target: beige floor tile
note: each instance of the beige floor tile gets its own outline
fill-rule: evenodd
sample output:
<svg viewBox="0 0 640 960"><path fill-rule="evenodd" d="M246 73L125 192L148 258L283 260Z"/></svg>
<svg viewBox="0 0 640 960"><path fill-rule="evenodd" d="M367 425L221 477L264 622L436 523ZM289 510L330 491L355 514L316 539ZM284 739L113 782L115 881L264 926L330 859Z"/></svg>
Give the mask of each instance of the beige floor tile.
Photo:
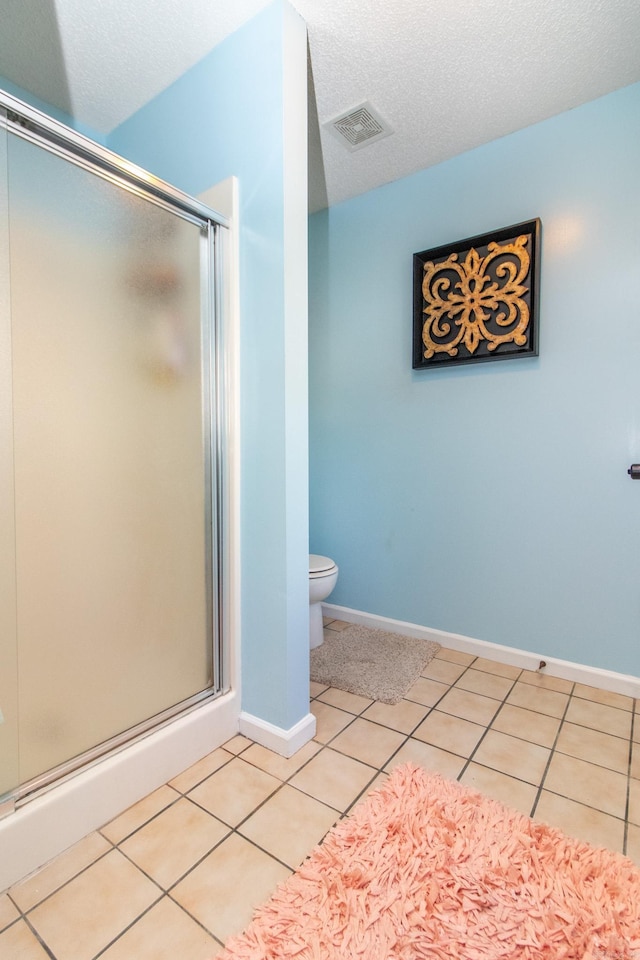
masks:
<svg viewBox="0 0 640 960"><path fill-rule="evenodd" d="M629 741L582 726L565 721L560 732L556 746L558 751L617 771L626 775L628 769L629 761Z"/></svg>
<svg viewBox="0 0 640 960"><path fill-rule="evenodd" d="M153 819L120 845L121 851L166 891L199 860L212 850L229 832L228 827L188 799L183 798Z"/></svg>
<svg viewBox="0 0 640 960"><path fill-rule="evenodd" d="M161 896L161 891L117 850L113 850L32 910L28 919L57 959L63 960L90 960Z"/></svg>
<svg viewBox="0 0 640 960"><path fill-rule="evenodd" d="M234 755L238 755L249 746L250 746L253 741L239 734L223 744L223 748Z"/></svg>
<svg viewBox="0 0 640 960"><path fill-rule="evenodd" d="M614 692L578 683L576 683L573 693L578 697L632 712L633 710L633 698Z"/></svg>
<svg viewBox="0 0 640 960"><path fill-rule="evenodd" d="M570 756L554 753L544 783L545 790L564 796L616 817L624 818L627 798L627 777L621 774Z"/></svg>
<svg viewBox="0 0 640 960"><path fill-rule="evenodd" d="M628 827L626 855L640 867L640 827L633 825L629 825Z"/></svg>
<svg viewBox="0 0 640 960"><path fill-rule="evenodd" d="M337 632L341 632L354 624L336 619L331 619L327 625L327 629Z"/></svg>
<svg viewBox="0 0 640 960"><path fill-rule="evenodd" d="M629 821L635 825L640 826L640 780L631 779L629 787L629 812L628 817Z"/></svg>
<svg viewBox="0 0 640 960"><path fill-rule="evenodd" d="M263 805L239 828L239 832L260 847L292 868L296 868L335 823L339 815L336 810L307 795L286 785Z"/></svg>
<svg viewBox="0 0 640 960"><path fill-rule="evenodd" d="M505 774L488 768L472 761L469 765L460 779L460 782L479 791L484 795L499 801L507 806L529 817L537 794L537 787Z"/></svg>
<svg viewBox="0 0 640 960"><path fill-rule="evenodd" d="M504 704L492 724L492 729L547 747L552 747L560 727L560 719L508 704Z"/></svg>
<svg viewBox="0 0 640 960"><path fill-rule="evenodd" d="M440 659L467 666L476 659L476 655L454 650L442 646L440 650L436 655L436 659Z"/></svg>
<svg viewBox="0 0 640 960"><path fill-rule="evenodd" d="M565 719L570 722L595 729L618 737L629 738L631 729L631 713L617 708L578 698L572 698L567 711Z"/></svg>
<svg viewBox="0 0 640 960"><path fill-rule="evenodd" d="M41 947L6 894L0 901L0 960L41 960L52 955L58 960L108 960L163 960L180 956L194 960L210 960L221 949L218 942L247 925L254 906L268 898L276 883L301 861L339 817L364 793L380 785L393 767L408 761L466 784L526 814L536 798L536 778L561 730L535 817L594 844L623 849L631 700L532 671L522 671L505 704L499 704L505 682L510 687L518 670L443 648L403 701L392 706L313 684L320 737L333 742L326 748L318 738L287 760L240 735L183 773L12 890L20 907L30 912L51 954ZM637 709L631 762L630 821L627 830L627 854L640 865L640 713ZM134 864L165 885L177 882L168 898ZM213 816L179 796L186 792ZM216 818L240 827L233 835ZM106 838L121 845L122 853L112 850ZM195 812L196 824L186 815L189 805ZM207 832L217 823L220 835ZM559 726L568 703L567 720ZM464 767L477 744L473 761ZM467 669L459 684L454 678Z"/></svg>
<svg viewBox="0 0 640 960"><path fill-rule="evenodd" d="M456 687L453 687L438 704L438 710L465 719L478 723L485 726L490 723L500 706L494 699Z"/></svg>
<svg viewBox="0 0 640 960"><path fill-rule="evenodd" d="M594 846L607 848L621 853L624 835L624 825L623 821L575 801L543 790L535 812L534 819L561 830L565 835L585 841Z"/></svg>
<svg viewBox="0 0 640 960"><path fill-rule="evenodd" d="M353 720L353 715L324 703L318 700L314 700L310 706L310 711L316 718L316 731L314 739L320 743L327 743L349 723Z"/></svg>
<svg viewBox="0 0 640 960"><path fill-rule="evenodd" d="M371 699L332 687L327 689L319 698L323 702L353 714L358 715L373 702Z"/></svg>
<svg viewBox="0 0 640 960"><path fill-rule="evenodd" d="M0 930L2 930L15 921L19 916L19 911L6 894L2 894L0 897Z"/></svg>
<svg viewBox="0 0 640 960"><path fill-rule="evenodd" d="M466 669L465 665L434 658L422 669L421 674L422 677L450 685L456 682Z"/></svg>
<svg viewBox="0 0 640 960"><path fill-rule="evenodd" d="M10 892L13 899L22 911L26 912L111 849L112 845L95 831L61 854L35 874L11 888Z"/></svg>
<svg viewBox="0 0 640 960"><path fill-rule="evenodd" d="M404 699L393 705L375 701L364 713L362 717L406 734L411 733L415 728L426 716L430 708L420 704Z"/></svg>
<svg viewBox="0 0 640 960"><path fill-rule="evenodd" d="M45 951L24 920L20 920L0 934L0 959L5 960L50 960L50 955Z"/></svg>
<svg viewBox="0 0 640 960"><path fill-rule="evenodd" d="M428 771L435 771L450 779L455 780L459 775L465 764L465 759L434 746L415 739L409 738L384 769L390 773L396 766L407 763L412 763Z"/></svg>
<svg viewBox="0 0 640 960"><path fill-rule="evenodd" d="M474 762L535 785L539 785L545 770L550 754L550 750L537 744L525 741L492 729L488 732L474 755Z"/></svg>
<svg viewBox="0 0 640 960"><path fill-rule="evenodd" d="M510 690L513 685L514 680L473 669L475 666L470 668L460 677L456 684L456 687L499 700L503 700Z"/></svg>
<svg viewBox="0 0 640 960"><path fill-rule="evenodd" d="M225 823L235 826L251 813L263 801L281 785L280 781L239 758L235 758L231 762L213 774L189 793L189 798L207 810Z"/></svg>
<svg viewBox="0 0 640 960"><path fill-rule="evenodd" d="M345 811L374 777L375 771L370 767L334 751L326 747L292 778L289 784L341 812Z"/></svg>
<svg viewBox="0 0 640 960"><path fill-rule="evenodd" d="M522 672L522 668L484 658L478 657L473 664L473 669L485 672L513 680L517 679Z"/></svg>
<svg viewBox="0 0 640 960"><path fill-rule="evenodd" d="M507 697L507 703L560 719L565 711L569 698L567 694L547 689L525 682L519 679Z"/></svg>
<svg viewBox="0 0 640 960"><path fill-rule="evenodd" d="M232 755L224 749L218 748L206 756L173 779L169 783L170 786L181 793L186 793L213 773L226 763L230 761Z"/></svg>
<svg viewBox="0 0 640 960"><path fill-rule="evenodd" d="M158 904L153 907L130 927L119 939L100 956L100 960L172 960L183 958L187 960L212 960L222 949L221 945L205 930L168 897L164 897Z"/></svg>
<svg viewBox="0 0 640 960"><path fill-rule="evenodd" d="M286 867L245 839L236 834L232 834L176 886L172 892L172 898L223 943L231 935L241 932L250 921L255 908L269 898L277 884L286 879L290 872Z"/></svg>
<svg viewBox="0 0 640 960"><path fill-rule="evenodd" d="M466 720L443 713L437 710L433 710L413 734L414 738L422 740L447 751L465 757L469 757L485 731L484 727Z"/></svg>
<svg viewBox="0 0 640 960"><path fill-rule="evenodd" d="M118 843L145 823L159 812L177 800L180 795L166 784L159 788L129 808L123 813L100 829L100 833L114 844Z"/></svg>
<svg viewBox="0 0 640 960"><path fill-rule="evenodd" d="M423 677L419 677L414 683L405 695L405 699L427 706L432 707L436 704L449 689L449 685Z"/></svg>
<svg viewBox="0 0 640 960"><path fill-rule="evenodd" d="M328 689L328 685L324 683L319 683L314 681L310 681L310 697L313 698L317 696L325 690Z"/></svg>
<svg viewBox="0 0 640 960"><path fill-rule="evenodd" d="M380 769L397 750L405 739L405 734L399 732L362 718L358 718L332 741L331 748L372 766Z"/></svg>
<svg viewBox="0 0 640 960"><path fill-rule="evenodd" d="M541 671L535 671L523 670L519 678L519 682L523 682L541 689L570 694L574 685L573 681L568 680L561 678L552 676Z"/></svg>
<svg viewBox="0 0 640 960"><path fill-rule="evenodd" d="M283 781L287 780L322 748L320 744L314 741L309 741L290 758L285 758L258 744L253 744L243 755L242 759L252 764L267 773Z"/></svg>

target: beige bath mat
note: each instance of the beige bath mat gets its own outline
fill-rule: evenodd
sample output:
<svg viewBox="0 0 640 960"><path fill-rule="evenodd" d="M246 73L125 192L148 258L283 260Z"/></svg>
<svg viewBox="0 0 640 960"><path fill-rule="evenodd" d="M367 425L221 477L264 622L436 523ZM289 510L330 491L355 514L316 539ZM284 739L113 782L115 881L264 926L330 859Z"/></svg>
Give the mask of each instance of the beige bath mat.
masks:
<svg viewBox="0 0 640 960"><path fill-rule="evenodd" d="M324 644L311 650L311 681L328 684L342 690L391 704L399 702L440 648L438 643L359 625L351 625L340 632L326 630Z"/></svg>

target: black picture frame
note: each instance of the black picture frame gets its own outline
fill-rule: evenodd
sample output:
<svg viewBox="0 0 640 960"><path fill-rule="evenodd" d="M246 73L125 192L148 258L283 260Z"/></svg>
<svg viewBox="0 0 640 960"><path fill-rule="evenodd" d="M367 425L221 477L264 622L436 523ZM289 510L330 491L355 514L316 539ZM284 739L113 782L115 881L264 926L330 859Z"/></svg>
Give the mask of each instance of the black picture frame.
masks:
<svg viewBox="0 0 640 960"><path fill-rule="evenodd" d="M413 369L434 369L445 366L538 356L538 316L541 222L540 217L534 219L417 253L413 257Z"/></svg>

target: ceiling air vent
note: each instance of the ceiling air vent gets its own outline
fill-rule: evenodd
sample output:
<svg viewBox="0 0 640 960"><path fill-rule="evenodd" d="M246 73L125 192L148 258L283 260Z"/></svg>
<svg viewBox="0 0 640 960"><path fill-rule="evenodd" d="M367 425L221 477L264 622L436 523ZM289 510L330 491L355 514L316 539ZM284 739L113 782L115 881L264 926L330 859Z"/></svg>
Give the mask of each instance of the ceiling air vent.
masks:
<svg viewBox="0 0 640 960"><path fill-rule="evenodd" d="M351 151L359 149L367 145L390 135L393 131L368 102L366 102L323 124L332 133Z"/></svg>

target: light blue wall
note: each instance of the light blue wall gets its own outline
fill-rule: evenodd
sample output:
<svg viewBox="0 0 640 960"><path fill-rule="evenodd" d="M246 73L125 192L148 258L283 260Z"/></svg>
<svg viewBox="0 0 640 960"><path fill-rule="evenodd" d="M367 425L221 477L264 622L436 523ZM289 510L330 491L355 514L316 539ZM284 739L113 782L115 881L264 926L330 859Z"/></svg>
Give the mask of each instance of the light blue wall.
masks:
<svg viewBox="0 0 640 960"><path fill-rule="evenodd" d="M311 550L335 558L341 575L332 603L594 666L640 675L640 485L626 475L627 466L640 458L640 90L640 83L313 216L310 223ZM411 370L412 253L539 216L542 221L540 357L420 372Z"/></svg>
<svg viewBox="0 0 640 960"><path fill-rule="evenodd" d="M282 170L291 144L286 135L283 82L292 50L303 67L295 81L304 92L306 81L306 34L303 22L284 0L277 0L121 126L108 138L109 147L194 196L230 175L238 176L240 199L240 255L242 478L242 710L287 730L308 713L308 554L307 462L291 453L295 448L306 452L307 424L289 416L290 408L307 410L306 339L292 333L286 304L284 210L287 188ZM306 328L305 310L297 311L297 324ZM300 208L305 234L306 208Z"/></svg>

